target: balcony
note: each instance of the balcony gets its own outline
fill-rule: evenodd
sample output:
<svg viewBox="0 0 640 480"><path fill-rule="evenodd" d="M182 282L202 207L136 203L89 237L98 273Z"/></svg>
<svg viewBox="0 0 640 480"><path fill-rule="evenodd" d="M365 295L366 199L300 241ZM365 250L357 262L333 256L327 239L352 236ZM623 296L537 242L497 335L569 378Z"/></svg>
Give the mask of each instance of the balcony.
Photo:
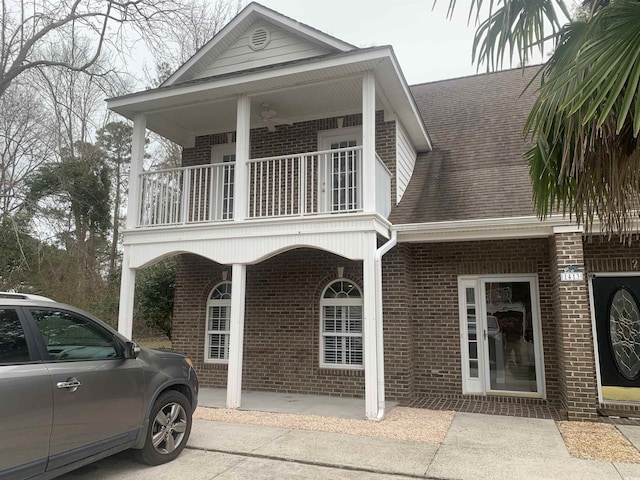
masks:
<svg viewBox="0 0 640 480"><path fill-rule="evenodd" d="M144 172L140 177L140 208L137 227L142 228L225 222L234 221L234 196L241 192L245 193L247 209L244 218L248 220L293 217L311 217L327 214L351 214L363 211L363 192L365 188L375 188L375 211L384 218L388 217L391 205L391 174L376 153L375 160L375 185L363 185L363 152L361 146L266 158L250 159L246 166L247 185L243 189L234 184L236 163L231 162L165 170Z"/></svg>

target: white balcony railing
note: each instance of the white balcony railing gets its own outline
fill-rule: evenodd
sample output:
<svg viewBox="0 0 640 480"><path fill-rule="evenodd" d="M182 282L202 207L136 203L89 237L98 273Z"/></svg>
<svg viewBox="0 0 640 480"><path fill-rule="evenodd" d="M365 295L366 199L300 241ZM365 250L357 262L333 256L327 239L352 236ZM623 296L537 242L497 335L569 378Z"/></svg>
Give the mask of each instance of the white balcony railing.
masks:
<svg viewBox="0 0 640 480"><path fill-rule="evenodd" d="M362 210L362 193L364 187L362 178L362 146L348 148L249 160L247 164L247 219L316 215L326 213L350 213ZM143 227L224 221L233 219L234 163L225 163L142 173L141 178L141 194L139 226ZM376 210L386 217L390 209L390 173L376 154L375 165L376 187Z"/></svg>

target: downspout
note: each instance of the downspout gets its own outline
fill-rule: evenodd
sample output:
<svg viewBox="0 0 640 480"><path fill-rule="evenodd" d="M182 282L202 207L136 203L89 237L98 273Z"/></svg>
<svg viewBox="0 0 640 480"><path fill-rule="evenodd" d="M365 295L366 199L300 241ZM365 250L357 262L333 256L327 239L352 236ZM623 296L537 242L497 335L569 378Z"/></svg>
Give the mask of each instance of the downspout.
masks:
<svg viewBox="0 0 640 480"><path fill-rule="evenodd" d="M377 391L379 408L376 420L382 420L385 413L385 389L384 366L384 351L383 328L383 311L382 288L382 257L397 244L397 232L392 229L390 239L376 250L374 258L375 281L376 295L376 321L377 359Z"/></svg>

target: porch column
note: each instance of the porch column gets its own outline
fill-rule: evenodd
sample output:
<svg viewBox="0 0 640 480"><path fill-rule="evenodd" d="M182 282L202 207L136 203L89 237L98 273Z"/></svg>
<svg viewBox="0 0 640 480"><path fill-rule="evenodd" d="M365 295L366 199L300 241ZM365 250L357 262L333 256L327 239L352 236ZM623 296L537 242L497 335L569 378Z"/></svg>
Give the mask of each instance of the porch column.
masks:
<svg viewBox="0 0 640 480"><path fill-rule="evenodd" d="M362 130L363 134L362 151L362 171L363 199L363 210L366 212L376 212L376 192L375 169L376 165L375 152L375 108L376 88L374 75L370 70L363 75L362 90Z"/></svg>
<svg viewBox="0 0 640 480"><path fill-rule="evenodd" d="M146 115L140 113L135 115L132 136L132 147L129 178L129 186L126 228L131 229L135 228L138 224L140 213L140 175L143 169L146 129Z"/></svg>
<svg viewBox="0 0 640 480"><path fill-rule="evenodd" d="M551 269L556 330L559 381L560 385L560 401L570 420L591 419L597 417L598 396L596 380L594 347L588 288L584 262L582 230L578 227L554 227L554 236L550 238ZM559 276L568 267L575 267L584 274L584 281L562 281Z"/></svg>
<svg viewBox="0 0 640 480"><path fill-rule="evenodd" d="M247 177L247 164L250 154L250 110L251 106L249 97L245 95L238 96L237 107L236 148L236 154L234 174L234 202L233 221L244 221L247 215L248 184Z"/></svg>
<svg viewBox="0 0 640 480"><path fill-rule="evenodd" d="M242 374L243 360L244 313L245 307L246 275L246 265L242 264L233 264L232 271L232 288L231 297L230 330L229 355L227 389L227 408L239 408L241 404Z"/></svg>
<svg viewBox="0 0 640 480"><path fill-rule="evenodd" d="M134 305L135 284L136 270L129 267L130 263L130 247L124 246L122 265L121 282L119 303L118 332L131 339L132 335L132 329Z"/></svg>
<svg viewBox="0 0 640 480"><path fill-rule="evenodd" d="M363 266L363 334L365 378L365 410L366 418L372 420L381 420L378 416L382 404L378 394L378 355L382 352L378 352L376 309L376 277L375 266L376 238L375 233L364 233L363 238L363 249L364 253Z"/></svg>

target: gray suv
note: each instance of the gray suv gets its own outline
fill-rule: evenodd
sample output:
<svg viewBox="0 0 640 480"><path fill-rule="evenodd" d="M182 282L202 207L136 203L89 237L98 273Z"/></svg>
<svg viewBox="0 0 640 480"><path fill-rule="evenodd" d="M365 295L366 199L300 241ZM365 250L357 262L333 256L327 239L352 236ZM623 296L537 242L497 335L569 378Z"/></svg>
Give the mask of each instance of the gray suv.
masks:
<svg viewBox="0 0 640 480"><path fill-rule="evenodd" d="M140 348L98 319L78 309L41 297L0 292L0 478L7 480L52 478L125 449L133 448L140 459L148 464L157 465L172 460L182 451L190 434L193 412L197 405L198 381L190 359L178 353Z"/></svg>

